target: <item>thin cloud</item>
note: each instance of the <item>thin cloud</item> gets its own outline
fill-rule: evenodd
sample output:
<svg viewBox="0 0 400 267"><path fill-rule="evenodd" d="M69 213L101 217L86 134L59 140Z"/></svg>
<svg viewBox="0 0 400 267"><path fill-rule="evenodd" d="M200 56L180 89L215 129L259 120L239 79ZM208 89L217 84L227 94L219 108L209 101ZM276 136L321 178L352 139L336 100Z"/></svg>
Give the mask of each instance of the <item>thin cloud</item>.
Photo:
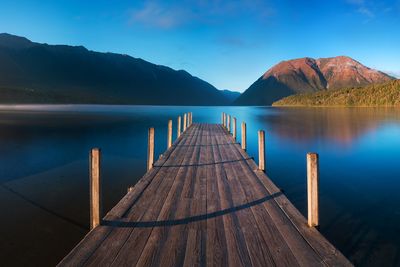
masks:
<svg viewBox="0 0 400 267"><path fill-rule="evenodd" d="M182 9L177 6L166 6L154 1L147 1L141 9L132 12L130 22L133 23L137 22L143 24L156 27L163 28L170 28L178 26L184 24L191 17L191 13L187 10Z"/></svg>
<svg viewBox="0 0 400 267"><path fill-rule="evenodd" d="M368 3L364 0L346 0L347 3L351 5L356 7L355 11L360 14L368 18L368 20L369 20L375 17L375 14L370 7L369 3Z"/></svg>
<svg viewBox="0 0 400 267"><path fill-rule="evenodd" d="M383 71L386 73L391 76L399 79L400 77L400 70L398 71Z"/></svg>
<svg viewBox="0 0 400 267"><path fill-rule="evenodd" d="M347 3L357 5L363 5L364 4L364 0L346 0Z"/></svg>
<svg viewBox="0 0 400 267"><path fill-rule="evenodd" d="M189 0L168 2L157 0L147 0L141 7L134 9L131 13L129 21L132 24L139 23L148 26L163 28L172 28L181 26L192 23L200 23L211 24L219 22L226 22L227 19L232 19L239 16L247 15L260 20L265 20L274 14L274 10L264 1L258 0L251 0L239 1L235 0L227 1L216 0L212 1L200 0Z"/></svg>
<svg viewBox="0 0 400 267"><path fill-rule="evenodd" d="M363 15L367 16L369 18L374 18L375 16L375 14L369 9L364 6L363 6L359 8L358 7L357 12L358 12Z"/></svg>

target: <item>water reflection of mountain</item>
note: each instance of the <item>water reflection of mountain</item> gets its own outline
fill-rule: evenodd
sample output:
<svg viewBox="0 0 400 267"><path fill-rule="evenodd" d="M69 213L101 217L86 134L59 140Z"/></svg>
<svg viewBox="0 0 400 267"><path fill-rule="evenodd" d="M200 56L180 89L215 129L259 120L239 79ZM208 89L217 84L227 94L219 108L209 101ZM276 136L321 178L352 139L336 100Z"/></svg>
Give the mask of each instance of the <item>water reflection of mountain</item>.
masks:
<svg viewBox="0 0 400 267"><path fill-rule="evenodd" d="M267 118L259 118L265 120L272 129L273 132L282 138L286 138L298 142L302 142L310 140L331 140L337 143L346 145L351 143L356 139L365 134L375 130L383 124L395 121L400 122L400 109L392 108L300 108L293 108L285 109L283 107L280 111Z"/></svg>

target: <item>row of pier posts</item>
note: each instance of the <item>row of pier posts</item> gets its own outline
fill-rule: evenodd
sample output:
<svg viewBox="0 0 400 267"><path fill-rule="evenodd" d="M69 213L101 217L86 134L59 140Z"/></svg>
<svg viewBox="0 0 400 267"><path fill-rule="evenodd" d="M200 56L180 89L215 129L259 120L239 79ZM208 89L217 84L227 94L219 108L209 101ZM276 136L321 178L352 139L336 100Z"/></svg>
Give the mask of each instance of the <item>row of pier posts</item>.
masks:
<svg viewBox="0 0 400 267"><path fill-rule="evenodd" d="M149 170L153 167L154 159L154 137L155 131L153 127L151 127L148 131L148 142L147 163L147 170ZM183 130L181 133L181 126L182 122L181 116L178 116L177 121L177 138L179 138L183 132L185 132L192 124L193 120L192 112L188 112L190 113L185 113L183 116ZM171 118L168 122L167 146L167 150L168 149L172 146L172 129L173 124Z"/></svg>
<svg viewBox="0 0 400 267"><path fill-rule="evenodd" d="M101 224L102 213L101 192L101 175L100 171L101 163L101 150L98 148L94 148L90 150L89 159L89 166L90 188L90 228L91 230ZM154 127L148 128L148 138L147 161L147 170L149 170L153 167L154 161L154 150L155 144L154 139L155 131ZM182 126L182 117L178 115L177 122L177 138L191 126L193 122L193 116L192 112L183 114L183 129ZM167 149L171 148L172 144L172 122L171 118L168 122ZM128 193L132 188L134 187L128 187Z"/></svg>
<svg viewBox="0 0 400 267"><path fill-rule="evenodd" d="M101 224L102 205L101 200L101 177L100 168L101 152L99 148L93 148L90 152L89 158L90 188L90 230ZM318 202L319 182L319 157L317 153L307 153L307 196L308 218L308 224L310 227L319 225L319 206ZM260 171L265 171L265 130L258 130L258 152L259 158L258 167ZM223 127L231 134L236 142L237 137L237 119L223 112L221 117ZM155 132L154 127L150 127L148 133L147 171L153 167L154 159L154 136ZM177 122L177 138L191 126L193 121L192 112L183 114L183 131L181 131L182 121L182 117L178 115ZM247 151L247 135L246 122L241 122L241 148ZM167 150L172 146L172 120L168 120Z"/></svg>
<svg viewBox="0 0 400 267"><path fill-rule="evenodd" d="M311 227L319 225L319 157L317 153L307 153L306 157L307 161L307 195L308 225ZM265 172L266 168L265 159L265 130L258 130L258 170ZM237 119L228 114L223 112L221 115L222 125L227 131L228 133L232 134L233 139L236 141L237 137ZM247 134L246 123L242 121L241 128L241 148L246 151L247 148Z"/></svg>

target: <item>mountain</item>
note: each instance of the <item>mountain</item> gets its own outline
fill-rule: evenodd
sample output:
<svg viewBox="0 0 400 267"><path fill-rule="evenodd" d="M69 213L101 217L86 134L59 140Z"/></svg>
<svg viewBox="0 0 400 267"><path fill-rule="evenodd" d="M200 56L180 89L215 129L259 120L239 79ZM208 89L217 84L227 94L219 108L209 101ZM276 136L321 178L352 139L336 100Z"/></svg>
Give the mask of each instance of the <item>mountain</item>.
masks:
<svg viewBox="0 0 400 267"><path fill-rule="evenodd" d="M273 103L273 106L400 106L400 80L395 80L380 84L371 84L364 87L347 88L323 91L312 93L307 93L292 95Z"/></svg>
<svg viewBox="0 0 400 267"><path fill-rule="evenodd" d="M226 99L228 99L230 103L232 103L242 94L236 91L233 91L225 89L223 90L220 91L224 94L224 95Z"/></svg>
<svg viewBox="0 0 400 267"><path fill-rule="evenodd" d="M376 83L380 83L392 80L394 78L382 72L368 68L350 57L342 56L316 59L310 58L303 58L280 62L280 63L274 66L265 73L244 92L234 103L238 105L270 105L274 102L284 97L299 93L306 93L315 92L323 90L332 90L347 87L358 87Z"/></svg>
<svg viewBox="0 0 400 267"><path fill-rule="evenodd" d="M90 51L81 46L53 45L34 43L25 38L7 34L0 34L0 103L91 103L114 104L191 105L226 105L231 103L230 98L210 84L182 70L177 71L167 67L150 63L141 59L125 55Z"/></svg>

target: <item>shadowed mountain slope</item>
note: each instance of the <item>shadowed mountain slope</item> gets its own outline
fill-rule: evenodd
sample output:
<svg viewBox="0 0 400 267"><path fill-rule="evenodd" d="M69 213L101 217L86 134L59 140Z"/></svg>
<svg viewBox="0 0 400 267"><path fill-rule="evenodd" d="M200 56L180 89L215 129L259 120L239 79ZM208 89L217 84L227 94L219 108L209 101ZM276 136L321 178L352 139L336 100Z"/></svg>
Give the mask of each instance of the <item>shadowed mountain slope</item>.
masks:
<svg viewBox="0 0 400 267"><path fill-rule="evenodd" d="M0 34L0 103L81 103L167 105L223 105L230 104L230 100L220 91L208 83L182 70L177 71L165 66L157 65L126 55L94 52L80 46L53 45L34 43L25 38L6 34Z"/></svg>

